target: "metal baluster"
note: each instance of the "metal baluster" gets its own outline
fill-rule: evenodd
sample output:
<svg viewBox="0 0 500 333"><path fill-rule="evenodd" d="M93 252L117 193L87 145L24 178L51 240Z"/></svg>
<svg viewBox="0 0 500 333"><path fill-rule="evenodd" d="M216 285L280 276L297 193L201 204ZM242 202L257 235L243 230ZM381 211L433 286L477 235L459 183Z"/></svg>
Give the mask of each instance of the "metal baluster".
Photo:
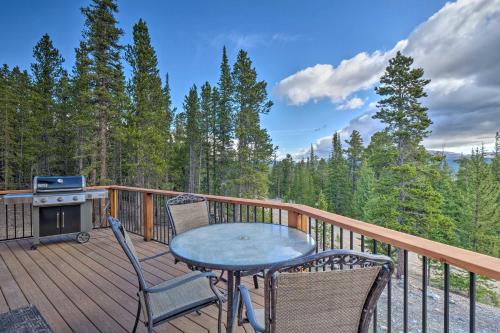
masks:
<svg viewBox="0 0 500 333"><path fill-rule="evenodd" d="M426 256L423 256L422 261L422 333L426 333L427 329L427 286L428 282L427 269L428 261Z"/></svg>
<svg viewBox="0 0 500 333"><path fill-rule="evenodd" d="M326 226L324 221L322 221L322 250L325 251L326 249Z"/></svg>
<svg viewBox="0 0 500 333"><path fill-rule="evenodd" d="M469 332L471 333L475 333L475 320L476 300L476 274L472 272L469 272Z"/></svg>
<svg viewBox="0 0 500 333"><path fill-rule="evenodd" d="M213 207L214 215L214 223L217 224L217 215L216 202L213 202L214 209Z"/></svg>
<svg viewBox="0 0 500 333"><path fill-rule="evenodd" d="M308 235L311 235L312 237L312 219L309 215L308 220ZM308 270L310 273L312 270L312 269L310 266Z"/></svg>
<svg viewBox="0 0 500 333"><path fill-rule="evenodd" d="M246 209L246 222L249 222L249 210L250 212L249 207L247 204Z"/></svg>
<svg viewBox="0 0 500 333"><path fill-rule="evenodd" d="M226 223L228 223L230 221L229 216L229 203L226 203Z"/></svg>
<svg viewBox="0 0 500 333"><path fill-rule="evenodd" d="M446 263L444 263L444 332L447 333L449 332L449 298L450 300L449 289L450 285L449 284L449 265Z"/></svg>
<svg viewBox="0 0 500 333"><path fill-rule="evenodd" d="M33 217L32 210L30 210L30 229L29 227L30 232L30 236L33 236L33 227L32 229L33 223Z"/></svg>
<svg viewBox="0 0 500 333"><path fill-rule="evenodd" d="M322 248L324 252L326 248L326 225L324 221L322 223ZM326 269L325 265L323 265L323 271L327 270Z"/></svg>
<svg viewBox="0 0 500 333"><path fill-rule="evenodd" d="M403 265L404 271L404 291L403 310L403 329L404 333L408 333L408 251L404 249L404 261Z"/></svg>
<svg viewBox="0 0 500 333"><path fill-rule="evenodd" d="M273 218L273 208L270 208L270 223L273 224L274 223Z"/></svg>
<svg viewBox="0 0 500 333"><path fill-rule="evenodd" d="M282 225L282 211L283 210L279 209L279 224Z"/></svg>
<svg viewBox="0 0 500 333"><path fill-rule="evenodd" d="M17 204L14 204L14 238L17 238Z"/></svg>
<svg viewBox="0 0 500 333"><path fill-rule="evenodd" d="M343 228L340 228L340 247L338 248L343 249L344 247L343 236L344 232L343 234Z"/></svg>
<svg viewBox="0 0 500 333"><path fill-rule="evenodd" d="M377 331L377 306L375 306L373 312L373 332L376 333ZM376 254L378 253L377 248L377 242L374 238L373 243L373 253Z"/></svg>
<svg viewBox="0 0 500 333"><path fill-rule="evenodd" d="M389 277L387 288L387 333L391 333L392 325L392 276ZM387 246L387 253L388 257L391 257L391 246L389 243Z"/></svg>
<svg viewBox="0 0 500 333"><path fill-rule="evenodd" d="M265 207L262 207L262 217L263 223L267 222L265 220Z"/></svg>
<svg viewBox="0 0 500 333"><path fill-rule="evenodd" d="M22 207L22 221L23 227L22 226L23 233L22 231L23 235L23 239L25 236L25 205L23 202Z"/></svg>
<svg viewBox="0 0 500 333"><path fill-rule="evenodd" d="M330 224L331 230L331 238L330 242L331 240L330 247L332 249L334 249L335 230L335 228L333 224ZM331 270L333 270L334 269L334 265L332 261L331 266Z"/></svg>
<svg viewBox="0 0 500 333"><path fill-rule="evenodd" d="M364 235L361 235L361 252L365 252L365 239Z"/></svg>
<svg viewBox="0 0 500 333"><path fill-rule="evenodd" d="M5 239L8 239L8 205L5 205L5 220L6 228Z"/></svg>
<svg viewBox="0 0 500 333"><path fill-rule="evenodd" d="M318 244L319 242L318 243L319 238L318 231L319 233L318 228L318 221L319 220L315 219L315 241L316 249L316 253L318 253Z"/></svg>
<svg viewBox="0 0 500 333"><path fill-rule="evenodd" d="M352 231L350 231L350 250L353 250L354 246L354 236Z"/></svg>
<svg viewBox="0 0 500 333"><path fill-rule="evenodd" d="M257 206L254 206L254 215L253 213L254 217L254 223L258 222L257 221Z"/></svg>
<svg viewBox="0 0 500 333"><path fill-rule="evenodd" d="M232 207L233 213L232 217L232 221L235 222L236 222L236 206L233 202Z"/></svg>

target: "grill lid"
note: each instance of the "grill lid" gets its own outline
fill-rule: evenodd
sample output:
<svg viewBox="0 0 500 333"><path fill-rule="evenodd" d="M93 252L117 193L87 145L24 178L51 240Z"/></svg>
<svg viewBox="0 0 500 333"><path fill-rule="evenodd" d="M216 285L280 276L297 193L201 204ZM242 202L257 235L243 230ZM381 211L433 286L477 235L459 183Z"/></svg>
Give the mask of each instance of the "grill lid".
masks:
<svg viewBox="0 0 500 333"><path fill-rule="evenodd" d="M44 192L74 191L83 191L85 188L85 176L35 176L33 183L33 193Z"/></svg>

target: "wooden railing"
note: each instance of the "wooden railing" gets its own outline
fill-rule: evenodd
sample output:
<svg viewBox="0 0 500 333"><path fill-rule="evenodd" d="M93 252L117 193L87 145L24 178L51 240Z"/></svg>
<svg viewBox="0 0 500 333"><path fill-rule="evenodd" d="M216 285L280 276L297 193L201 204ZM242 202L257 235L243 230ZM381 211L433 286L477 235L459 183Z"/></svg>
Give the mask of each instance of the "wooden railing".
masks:
<svg viewBox="0 0 500 333"><path fill-rule="evenodd" d="M382 322L388 332L400 330L404 332L419 329L422 333L431 330L432 323L428 322L428 294L431 280L442 279L441 289L443 293L443 318L442 325L443 331L448 332L450 325L450 290L454 291L451 277L460 274L468 281L468 287L465 293L469 300L468 315L469 332L474 332L478 323L476 319L476 293L478 276L490 279L496 282L500 281L500 259L367 223L307 206L266 200L259 200L211 195L205 195L209 202L210 212L216 223L245 222L255 222L283 224L299 229L309 234L317 241L317 252L333 248L345 248L389 255L400 261L403 295L401 320L394 323L392 319L394 310L392 291L396 286L389 285L379 304L386 303L380 314L375 313L373 326L375 331ZM180 194L179 192L123 186L107 186L109 193L109 214L118 218L129 231L142 235L145 240L154 240L168 244L171 237L165 210L166 200ZM421 307L413 322L409 321L409 279L411 275L419 277L411 281L419 285L418 290L421 295ZM431 265L435 274L431 276Z"/></svg>

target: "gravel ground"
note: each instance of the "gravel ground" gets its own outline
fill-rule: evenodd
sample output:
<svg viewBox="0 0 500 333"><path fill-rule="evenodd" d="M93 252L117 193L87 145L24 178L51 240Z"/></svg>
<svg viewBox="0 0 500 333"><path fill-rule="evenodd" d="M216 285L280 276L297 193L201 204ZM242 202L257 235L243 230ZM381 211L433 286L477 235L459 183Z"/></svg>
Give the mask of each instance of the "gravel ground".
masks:
<svg viewBox="0 0 500 333"><path fill-rule="evenodd" d="M444 314L444 304L443 291L435 288L429 287L427 297L427 332L443 332ZM469 332L469 298L450 293L450 332ZM476 303L476 332L481 333L500 332L500 308L492 306ZM412 284L412 280L409 284L408 301L408 311L409 317L408 328L410 333L422 332L422 318L421 314L422 300L422 292L420 288ZM392 332L403 332L403 282L393 279L392 284ZM382 295L378 303L377 324L379 332L387 332L387 289Z"/></svg>

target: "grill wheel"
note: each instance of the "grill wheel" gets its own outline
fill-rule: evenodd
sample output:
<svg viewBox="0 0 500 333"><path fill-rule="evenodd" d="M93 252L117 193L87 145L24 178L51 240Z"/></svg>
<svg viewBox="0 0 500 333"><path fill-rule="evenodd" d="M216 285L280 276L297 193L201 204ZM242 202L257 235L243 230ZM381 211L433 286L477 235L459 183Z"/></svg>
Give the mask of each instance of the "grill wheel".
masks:
<svg viewBox="0 0 500 333"><path fill-rule="evenodd" d="M90 234L87 232L79 232L76 237L76 241L79 243L84 243L88 242L90 238Z"/></svg>

